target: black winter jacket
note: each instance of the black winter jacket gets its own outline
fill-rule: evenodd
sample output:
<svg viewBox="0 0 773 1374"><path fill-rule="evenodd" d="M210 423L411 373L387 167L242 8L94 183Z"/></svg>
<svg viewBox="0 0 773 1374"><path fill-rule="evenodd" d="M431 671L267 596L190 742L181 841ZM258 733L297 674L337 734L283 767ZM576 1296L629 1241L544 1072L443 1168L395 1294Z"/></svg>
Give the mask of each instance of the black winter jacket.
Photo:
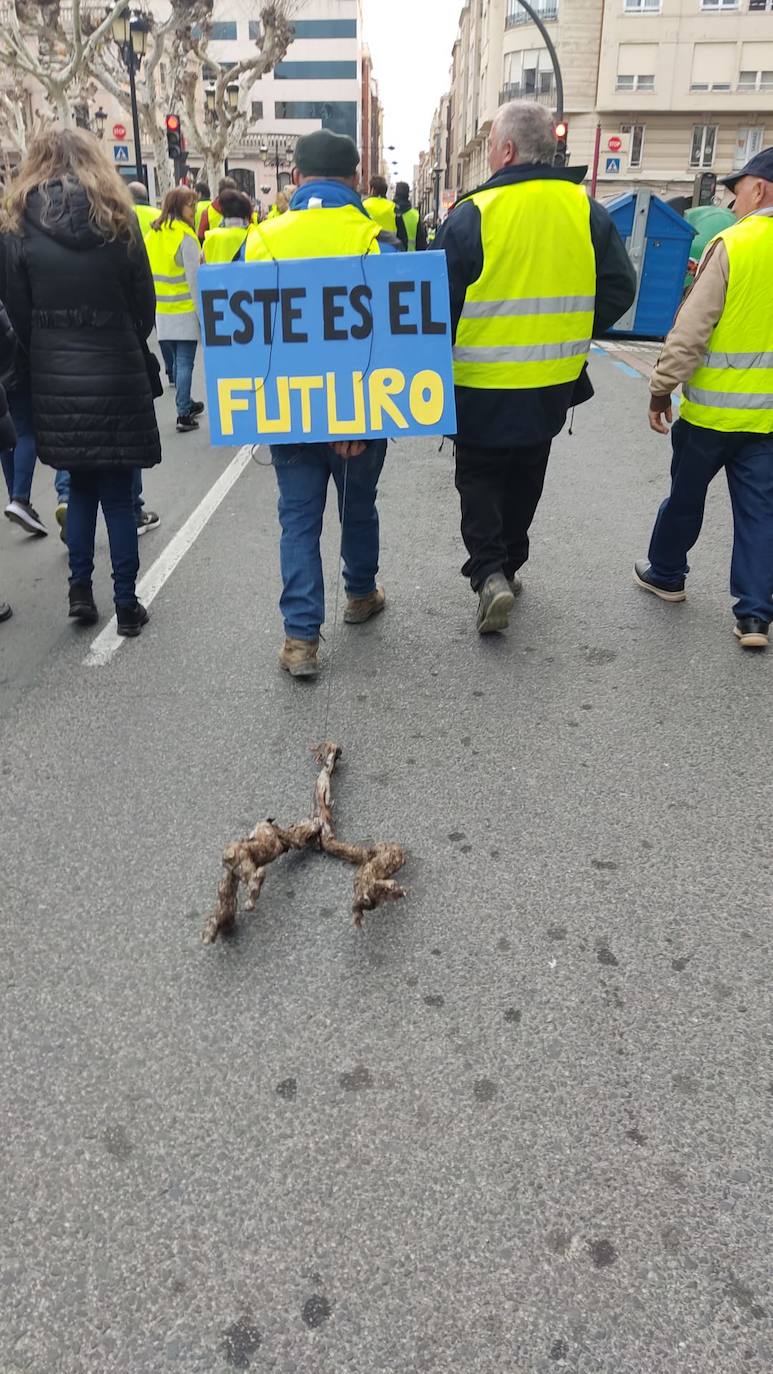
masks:
<svg viewBox="0 0 773 1374"><path fill-rule="evenodd" d="M585 368L578 381L546 387L508 390L456 387L457 438L461 443L488 448L523 446L546 442L561 431L569 408L590 398L594 393ZM636 283L634 271L618 233L605 208L591 199L590 229L596 260L597 281L594 335L605 332L627 309L634 299ZM446 251L450 287L452 331L454 338L468 287L483 271L480 212L470 199L460 199L441 227L430 249ZM485 184L486 189L537 179L561 179L581 184L588 168L556 168L534 164L523 164L498 171Z"/></svg>
<svg viewBox="0 0 773 1374"><path fill-rule="evenodd" d="M44 195L34 191L28 200L23 234L5 237L8 311L28 360L34 425L40 460L53 467L71 470L120 466L147 468L161 460L160 444L143 345L155 323L155 294L149 265L139 232L132 243L106 242L90 223L88 199L78 182L50 182Z"/></svg>
<svg viewBox="0 0 773 1374"><path fill-rule="evenodd" d="M10 450L16 445L16 435L14 425L9 413L5 387L9 378L13 378L14 374L16 349L16 337L5 308L0 300L0 450Z"/></svg>

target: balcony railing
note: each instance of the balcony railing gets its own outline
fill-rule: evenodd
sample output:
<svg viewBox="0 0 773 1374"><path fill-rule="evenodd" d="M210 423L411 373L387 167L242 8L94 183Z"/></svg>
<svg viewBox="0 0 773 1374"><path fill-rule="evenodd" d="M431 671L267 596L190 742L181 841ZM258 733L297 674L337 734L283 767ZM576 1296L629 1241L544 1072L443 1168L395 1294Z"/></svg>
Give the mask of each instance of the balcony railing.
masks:
<svg viewBox="0 0 773 1374"><path fill-rule="evenodd" d="M555 101L555 92L552 84L547 90L527 90L522 83L508 83L500 90L498 102L499 106L514 100L525 100L552 107Z"/></svg>
<svg viewBox="0 0 773 1374"><path fill-rule="evenodd" d="M507 29L532 22L530 15L519 5L514 9L507 13L505 19L505 28ZM550 22L558 20L558 0L553 3L536 4L532 6L542 22Z"/></svg>

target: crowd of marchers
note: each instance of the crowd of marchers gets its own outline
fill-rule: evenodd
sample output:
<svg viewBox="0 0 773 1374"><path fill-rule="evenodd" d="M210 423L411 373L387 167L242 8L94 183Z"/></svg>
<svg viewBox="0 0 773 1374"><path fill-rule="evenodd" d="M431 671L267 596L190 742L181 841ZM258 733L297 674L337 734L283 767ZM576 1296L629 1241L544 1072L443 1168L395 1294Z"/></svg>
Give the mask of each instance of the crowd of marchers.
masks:
<svg viewBox="0 0 773 1374"><path fill-rule="evenodd" d="M149 617L136 596L139 536L159 521L143 504L142 473L162 460L154 402L163 392L161 366L148 341L155 330L168 381L175 390L178 432L195 431L205 405L191 394L198 338L197 277L201 262L226 264L431 249L445 252L449 279L456 409L455 471L467 557L462 570L477 598L477 629L482 635L506 631L529 552L529 532L543 489L551 446L572 408L594 396L587 366L592 340L620 319L634 299L637 279L608 212L584 190L585 167L554 166L555 136L548 113L537 104L514 102L501 108L490 131L490 178L458 201L431 242L402 182L393 201L377 177L364 200L359 193L357 148L349 138L323 130L299 138L290 194L260 222L249 199L226 177L212 200L205 184L174 189L154 208L142 183L125 187L94 138L81 130L49 130L36 140L5 193L2 209L0 347L0 445L9 501L5 514L33 536L47 533L30 500L35 460L55 470L57 517L69 554L69 615L83 624L98 621L92 589L96 520L101 507L108 532L118 633L136 637ZM671 487L657 514L647 558L635 562L636 584L665 602L684 601L689 552L699 536L707 488L724 468L735 518L731 582L734 633L743 649L765 649L773 610L773 148L724 180L735 196L735 220L709 243L652 375L649 423L672 440ZM295 678L315 678L325 609L320 537L330 478L337 488L347 623L362 624L387 606L379 571L378 481L386 458L386 440L271 445L278 490L284 639L279 662ZM682 385L681 416L672 427L672 396Z"/></svg>

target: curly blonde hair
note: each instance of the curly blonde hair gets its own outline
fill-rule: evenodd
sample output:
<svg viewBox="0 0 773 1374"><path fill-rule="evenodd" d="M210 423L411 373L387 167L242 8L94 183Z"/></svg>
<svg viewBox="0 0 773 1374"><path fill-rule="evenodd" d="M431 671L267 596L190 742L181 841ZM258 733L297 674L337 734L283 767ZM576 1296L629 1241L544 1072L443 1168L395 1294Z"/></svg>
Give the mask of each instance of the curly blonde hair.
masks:
<svg viewBox="0 0 773 1374"><path fill-rule="evenodd" d="M60 181L67 197L79 185L87 196L90 208L89 220L92 226L106 241L131 240L136 231L136 219L130 194L100 145L90 133L77 128L69 129L51 128L37 136L30 145L27 154L7 189L3 207L4 227L12 232L23 233L25 212L29 196L38 190L43 198L42 223L46 224L52 206L46 190L50 182Z"/></svg>

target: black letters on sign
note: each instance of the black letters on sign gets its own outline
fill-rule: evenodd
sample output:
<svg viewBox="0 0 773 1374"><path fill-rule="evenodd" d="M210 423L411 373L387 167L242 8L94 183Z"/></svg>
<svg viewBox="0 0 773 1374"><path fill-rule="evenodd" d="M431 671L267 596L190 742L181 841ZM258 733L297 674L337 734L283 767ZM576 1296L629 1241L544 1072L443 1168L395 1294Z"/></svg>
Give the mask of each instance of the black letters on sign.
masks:
<svg viewBox="0 0 773 1374"><path fill-rule="evenodd" d="M322 293L323 323L323 335L325 340L337 341L346 341L348 337L347 329L336 327L336 322L344 318L344 307L337 301L347 296L347 287L325 286Z"/></svg>
<svg viewBox="0 0 773 1374"><path fill-rule="evenodd" d="M276 289L254 289L253 298L256 304L262 304L263 322L263 343L267 345L272 342L272 316L271 307L277 305L280 296Z"/></svg>
<svg viewBox="0 0 773 1374"><path fill-rule="evenodd" d="M245 307L252 302L252 292L241 290L234 293L230 299L230 306L233 313L240 322L242 327L234 331L232 338L233 344L245 345L251 343L254 336L254 320L247 312Z"/></svg>
<svg viewBox="0 0 773 1374"><path fill-rule="evenodd" d="M403 335L417 335L418 327L414 324L403 324L403 317L409 314L410 306L402 301L402 295L415 292L415 282L407 281L391 281L389 285L389 301L390 329L392 334Z"/></svg>
<svg viewBox="0 0 773 1374"><path fill-rule="evenodd" d="M361 318L361 323L353 326L351 332L352 338L360 340L369 337L373 329L373 320L371 308L372 289L365 285L358 285L351 290L350 297L351 305Z"/></svg>
<svg viewBox="0 0 773 1374"><path fill-rule="evenodd" d="M421 307L422 335L441 335L446 333L446 322L432 320L431 285L430 281L426 280L421 282Z"/></svg>
<svg viewBox="0 0 773 1374"><path fill-rule="evenodd" d="M217 324L224 320L224 313L216 307L216 301L227 301L228 293L226 289L210 290L204 289L201 293L202 310L204 325L205 340L208 346L228 346L231 342L231 335L219 335L217 331Z"/></svg>
<svg viewBox="0 0 773 1374"><path fill-rule="evenodd" d="M308 342L308 334L300 331L296 332L293 327L294 322L302 319L302 309L294 307L293 302L306 297L306 288L281 288L281 308L283 340L287 343L298 342Z"/></svg>

